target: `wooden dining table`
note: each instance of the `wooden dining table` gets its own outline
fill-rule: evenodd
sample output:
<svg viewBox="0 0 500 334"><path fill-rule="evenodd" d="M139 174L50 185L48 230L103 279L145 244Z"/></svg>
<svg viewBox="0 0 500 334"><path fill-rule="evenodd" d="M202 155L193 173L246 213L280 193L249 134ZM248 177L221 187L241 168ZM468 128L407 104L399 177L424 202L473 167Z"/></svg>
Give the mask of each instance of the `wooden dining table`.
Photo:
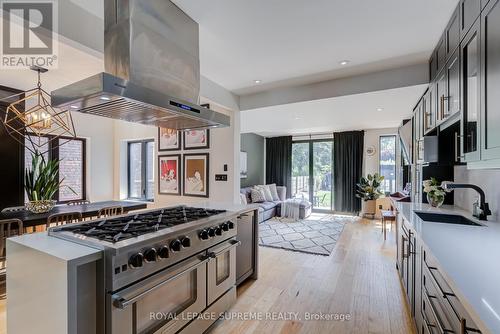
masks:
<svg viewBox="0 0 500 334"><path fill-rule="evenodd" d="M72 212L81 212L83 218L96 217L100 209L112 206L122 206L124 213L135 210L145 209L147 208L147 204L143 202L131 201L102 201L100 202L95 202L87 204L71 205L58 205L48 212L39 214L33 213L26 210L11 212L4 212L0 213L0 220L16 218L22 221L24 227L34 227L46 224L49 216L53 214Z"/></svg>

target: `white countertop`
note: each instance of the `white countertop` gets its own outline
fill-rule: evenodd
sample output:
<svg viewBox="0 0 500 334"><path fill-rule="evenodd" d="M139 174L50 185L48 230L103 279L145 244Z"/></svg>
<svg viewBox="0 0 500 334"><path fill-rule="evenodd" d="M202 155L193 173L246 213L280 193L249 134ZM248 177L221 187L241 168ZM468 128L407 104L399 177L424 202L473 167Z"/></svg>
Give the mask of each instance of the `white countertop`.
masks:
<svg viewBox="0 0 500 334"><path fill-rule="evenodd" d="M394 206L413 227L419 237L439 263L451 287L474 319L481 330L493 333L500 333L500 268L499 264L500 250L500 223L478 221L467 212L452 206L444 206L438 209L426 204L394 202ZM460 214L485 226L472 226L442 223L424 222L413 212L423 212Z"/></svg>
<svg viewBox="0 0 500 334"><path fill-rule="evenodd" d="M71 263L76 263L87 262L97 260L102 257L102 252L99 250L81 245L76 243L70 242L57 238L49 236L46 232L40 232L38 233L25 234L20 236L7 239L9 242L15 243L42 252L66 262ZM9 252L9 246L7 246L7 252Z"/></svg>

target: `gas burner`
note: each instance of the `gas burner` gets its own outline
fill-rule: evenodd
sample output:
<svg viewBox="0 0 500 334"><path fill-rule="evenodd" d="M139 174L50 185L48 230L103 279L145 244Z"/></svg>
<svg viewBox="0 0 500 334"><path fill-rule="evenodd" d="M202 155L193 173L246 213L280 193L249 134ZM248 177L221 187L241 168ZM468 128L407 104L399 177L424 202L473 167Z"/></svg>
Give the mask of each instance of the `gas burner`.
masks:
<svg viewBox="0 0 500 334"><path fill-rule="evenodd" d="M182 206L133 215L124 216L86 223L74 225L70 225L60 228L60 231L69 231L89 237L113 243L142 235L155 232L162 229L194 221L215 215L225 212L225 210L218 210L188 207L182 207Z"/></svg>

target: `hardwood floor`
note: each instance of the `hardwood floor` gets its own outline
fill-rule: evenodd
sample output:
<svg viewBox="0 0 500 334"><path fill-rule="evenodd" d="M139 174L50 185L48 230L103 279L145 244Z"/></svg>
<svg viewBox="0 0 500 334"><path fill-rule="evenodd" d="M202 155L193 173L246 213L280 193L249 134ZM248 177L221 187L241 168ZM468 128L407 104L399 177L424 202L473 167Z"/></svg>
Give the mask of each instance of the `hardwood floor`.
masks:
<svg viewBox="0 0 500 334"><path fill-rule="evenodd" d="M290 333L415 333L395 267L395 245L394 228L384 243L380 222L367 220L347 218L354 221L347 224L333 253L329 257L262 247L260 249L260 278L256 281L249 280L238 289L238 299L228 315L234 319L219 321L211 333ZM306 313L320 315L342 314L351 317L346 321L333 320L305 320ZM6 333L5 314L5 299L0 299L0 334ZM283 316L289 316L293 319L279 319ZM297 320L293 315L288 312L297 312ZM243 320L252 315L254 319ZM262 321L254 318L261 315Z"/></svg>
<svg viewBox="0 0 500 334"><path fill-rule="evenodd" d="M354 221L346 226L333 253L328 257L262 247L260 249L260 278L256 281L249 280L238 289L238 300L230 311L230 317L236 319L220 321L215 327L212 333L375 333L415 333L395 266L396 245L395 245L394 226L384 243L380 221L346 218ZM306 314L342 315L349 316L349 320L306 320ZM298 318L271 320L267 317L287 316L288 312L296 312ZM262 316L262 320L241 320L242 316Z"/></svg>

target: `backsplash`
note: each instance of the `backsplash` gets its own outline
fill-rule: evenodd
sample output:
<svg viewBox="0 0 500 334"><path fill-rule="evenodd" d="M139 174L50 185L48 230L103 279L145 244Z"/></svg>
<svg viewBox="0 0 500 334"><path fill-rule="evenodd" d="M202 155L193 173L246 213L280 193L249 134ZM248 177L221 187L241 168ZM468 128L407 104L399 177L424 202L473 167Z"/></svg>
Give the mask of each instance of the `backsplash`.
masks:
<svg viewBox="0 0 500 334"><path fill-rule="evenodd" d="M486 200L489 204L492 214L489 220L495 220L499 217L500 201L500 170L469 170L464 166L456 166L454 171L456 183L467 183L474 184L482 188L486 195ZM468 189L455 190L455 205L472 213L472 204L479 195L474 190Z"/></svg>

